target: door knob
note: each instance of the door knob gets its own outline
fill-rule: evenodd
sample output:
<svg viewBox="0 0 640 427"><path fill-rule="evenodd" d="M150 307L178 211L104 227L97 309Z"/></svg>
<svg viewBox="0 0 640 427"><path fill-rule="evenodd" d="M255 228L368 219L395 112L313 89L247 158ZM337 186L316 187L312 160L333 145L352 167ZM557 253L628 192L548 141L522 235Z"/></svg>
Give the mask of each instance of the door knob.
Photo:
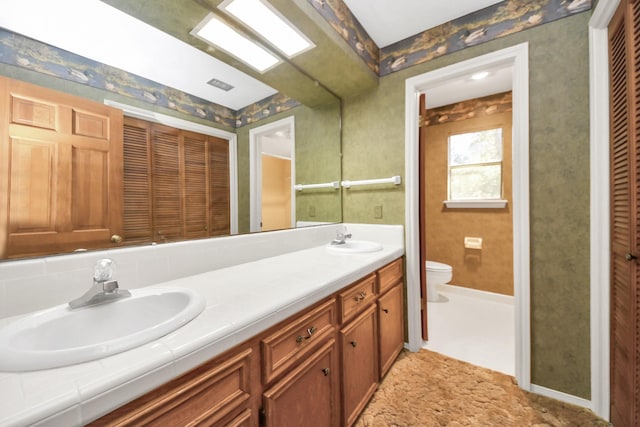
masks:
<svg viewBox="0 0 640 427"><path fill-rule="evenodd" d="M631 261L637 259L637 256L634 255L630 253L626 253L625 258L627 261Z"/></svg>
<svg viewBox="0 0 640 427"><path fill-rule="evenodd" d="M112 235L110 240L111 240L112 243L118 243L122 242L123 239L122 238L120 235L115 234L113 235Z"/></svg>

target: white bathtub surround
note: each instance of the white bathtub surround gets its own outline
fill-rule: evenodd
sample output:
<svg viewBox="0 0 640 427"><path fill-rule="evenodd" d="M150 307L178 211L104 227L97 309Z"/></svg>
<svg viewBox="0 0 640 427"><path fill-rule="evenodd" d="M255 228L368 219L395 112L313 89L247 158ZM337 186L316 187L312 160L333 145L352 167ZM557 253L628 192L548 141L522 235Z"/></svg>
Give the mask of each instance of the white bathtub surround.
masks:
<svg viewBox="0 0 640 427"><path fill-rule="evenodd" d="M326 245L334 238L339 225L334 225L169 244L0 263L0 311L5 323L11 320L5 318L66 302L83 293L91 283L93 265L99 257L111 257L119 264L115 278L123 289L157 284L195 289L207 299L207 306L201 315L182 328L160 339L140 347L96 361L61 368L23 373L0 373L0 426L47 425L82 425L141 395L283 320L402 255L404 251L402 226L346 224L348 230L357 240L372 240L384 244L380 252L338 255L326 251Z"/></svg>

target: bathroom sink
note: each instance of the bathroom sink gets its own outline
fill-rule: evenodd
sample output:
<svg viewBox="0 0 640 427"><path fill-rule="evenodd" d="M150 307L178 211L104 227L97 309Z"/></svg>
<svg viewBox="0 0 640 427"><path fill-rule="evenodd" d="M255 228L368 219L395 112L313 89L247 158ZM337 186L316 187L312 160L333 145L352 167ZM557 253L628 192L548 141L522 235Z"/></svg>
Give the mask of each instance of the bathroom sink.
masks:
<svg viewBox="0 0 640 427"><path fill-rule="evenodd" d="M344 244L334 245L328 245L327 248L330 252L347 254L352 253L367 253L374 252L378 251L382 249L382 245L376 242L360 240L347 240Z"/></svg>
<svg viewBox="0 0 640 427"><path fill-rule="evenodd" d="M189 289L150 287L131 290L131 296L114 302L70 311L67 303L30 314L15 321L0 330L0 371L24 371L46 369L90 361L118 353L141 345L159 338L179 328L199 315L206 305L205 300L201 295Z"/></svg>

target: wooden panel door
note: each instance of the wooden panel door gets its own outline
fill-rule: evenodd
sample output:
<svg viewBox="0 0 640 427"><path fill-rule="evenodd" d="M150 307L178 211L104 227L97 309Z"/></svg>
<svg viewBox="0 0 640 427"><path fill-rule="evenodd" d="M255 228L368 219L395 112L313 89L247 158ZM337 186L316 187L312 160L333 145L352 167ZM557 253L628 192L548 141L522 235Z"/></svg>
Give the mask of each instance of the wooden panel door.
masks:
<svg viewBox="0 0 640 427"><path fill-rule="evenodd" d="M640 330L638 311L640 292L640 270L637 258L640 254L640 213L638 209L640 194L640 95L640 71L636 65L640 57L640 2L623 0L609 27L609 43L611 75L611 112L610 116L611 176L611 343L610 351L611 411L611 420L616 427L626 427L637 426L639 422L640 394L640 370L639 366L640 350L638 334Z"/></svg>
<svg viewBox="0 0 640 427"><path fill-rule="evenodd" d="M388 371L397 357L403 349L404 339L403 287L402 281L378 299L379 339L379 351L380 377L383 377Z"/></svg>
<svg viewBox="0 0 640 427"><path fill-rule="evenodd" d="M0 206L0 214L3 218L0 224L0 257L11 257L45 254L109 246L113 235L122 235L122 114L119 110L76 97L13 80L2 78L0 85L0 102L5 106L2 118L4 132L1 142L2 157L6 159L0 166L0 189L5 198Z"/></svg>
<svg viewBox="0 0 640 427"><path fill-rule="evenodd" d="M332 338L280 381L264 393L264 425L268 427L326 427L339 425L339 377L336 341Z"/></svg>
<svg viewBox="0 0 640 427"><path fill-rule="evenodd" d="M341 330L340 336L342 355L343 424L350 427L355 421L377 388L379 375L377 332L377 314L376 305L374 304Z"/></svg>

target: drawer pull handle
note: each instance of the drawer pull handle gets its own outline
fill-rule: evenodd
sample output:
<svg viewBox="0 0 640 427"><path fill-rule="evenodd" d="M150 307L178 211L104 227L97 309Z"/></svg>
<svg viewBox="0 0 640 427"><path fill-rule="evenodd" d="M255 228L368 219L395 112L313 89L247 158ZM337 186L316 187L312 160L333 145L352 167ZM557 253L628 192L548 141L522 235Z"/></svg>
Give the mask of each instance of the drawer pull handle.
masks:
<svg viewBox="0 0 640 427"><path fill-rule="evenodd" d="M367 296L366 292L363 291L359 293L355 298L356 301L359 302L363 301L366 297Z"/></svg>
<svg viewBox="0 0 640 427"><path fill-rule="evenodd" d="M325 376L328 376L330 373L330 368L323 368L322 371Z"/></svg>
<svg viewBox="0 0 640 427"><path fill-rule="evenodd" d="M317 331L317 328L313 326L307 329L307 336L299 336L295 339L298 344L302 342L311 338L313 334Z"/></svg>
<svg viewBox="0 0 640 427"><path fill-rule="evenodd" d="M357 345L357 341L353 340L355 341L351 341L350 344L353 345L351 346L355 348Z"/></svg>
<svg viewBox="0 0 640 427"><path fill-rule="evenodd" d="M388 314L389 312L389 310L387 309L383 309L383 312Z"/></svg>

